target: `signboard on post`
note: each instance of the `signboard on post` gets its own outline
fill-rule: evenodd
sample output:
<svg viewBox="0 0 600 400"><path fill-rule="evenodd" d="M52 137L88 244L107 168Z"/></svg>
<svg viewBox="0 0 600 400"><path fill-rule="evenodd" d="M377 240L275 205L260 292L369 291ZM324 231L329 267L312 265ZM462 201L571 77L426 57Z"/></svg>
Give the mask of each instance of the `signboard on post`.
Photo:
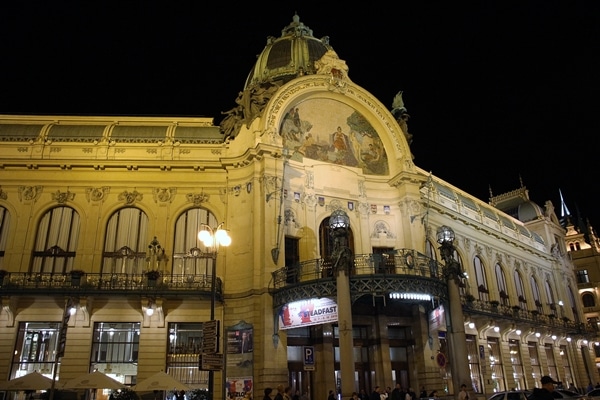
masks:
<svg viewBox="0 0 600 400"><path fill-rule="evenodd" d="M211 320L203 324L203 328L202 330L203 334L202 347L202 353L211 354L217 353L219 350L219 320Z"/></svg>
<svg viewBox="0 0 600 400"><path fill-rule="evenodd" d="M223 358L223 354L200 354L200 370L222 370L224 363Z"/></svg>

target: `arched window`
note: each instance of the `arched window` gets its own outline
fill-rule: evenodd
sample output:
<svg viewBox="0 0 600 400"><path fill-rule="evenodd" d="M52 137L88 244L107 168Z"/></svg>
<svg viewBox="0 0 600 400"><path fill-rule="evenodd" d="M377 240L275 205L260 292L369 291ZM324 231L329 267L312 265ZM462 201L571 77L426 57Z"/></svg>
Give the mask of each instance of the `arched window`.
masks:
<svg viewBox="0 0 600 400"><path fill-rule="evenodd" d="M518 304L521 309L526 310L527 308L527 302L524 289L523 281L521 275L519 271L515 270L513 275L515 283L515 287L517 294L517 296Z"/></svg>
<svg viewBox="0 0 600 400"><path fill-rule="evenodd" d="M476 283L478 290L479 300L484 301L489 301L489 289L488 289L486 276L484 266L479 256L475 256L473 261L476 278Z"/></svg>
<svg viewBox="0 0 600 400"><path fill-rule="evenodd" d="M148 245L148 216L141 210L134 207L127 207L119 210L114 213L109 220L106 229L106 237L104 246L103 257L102 274L109 274L116 273L127 274L140 274L146 269L145 264L146 252Z"/></svg>
<svg viewBox="0 0 600 400"><path fill-rule="evenodd" d="M571 308L574 320L574 321L578 323L580 321L577 308L576 306L575 297L573 293L572 289L570 285L567 286L567 291L569 302L569 304Z"/></svg>
<svg viewBox="0 0 600 400"><path fill-rule="evenodd" d="M6 208L0 206L0 269L4 269L4 258L7 240L8 240L8 231L10 223L10 214Z"/></svg>
<svg viewBox="0 0 600 400"><path fill-rule="evenodd" d="M324 218L319 227L319 249L321 257L324 261L323 268L323 272L322 272L324 276L331 276L332 272L331 255L332 257L334 242L331 237L330 232L329 221L329 217ZM348 246L354 255L354 241L352 228L351 225L348 229Z"/></svg>
<svg viewBox="0 0 600 400"><path fill-rule="evenodd" d="M557 311L556 306L554 295L551 284L547 279L545 282L545 289L549 307L551 311L550 314L555 316L557 315Z"/></svg>
<svg viewBox="0 0 600 400"><path fill-rule="evenodd" d="M496 285L498 289L499 293L500 301L501 304L506 306L510 305L508 291L505 278L503 269L499 263L496 263L495 267L495 271Z"/></svg>
<svg viewBox="0 0 600 400"><path fill-rule="evenodd" d="M173 250L173 262L172 272L174 281L185 280L188 282L200 281L207 278L212 272L212 257L208 257L203 249L203 245L198 238L198 233L203 229L201 225L205 224L212 228L216 228L218 224L216 217L208 210L201 208L194 208L186 211L179 216L175 224L175 234Z"/></svg>
<svg viewBox="0 0 600 400"><path fill-rule="evenodd" d="M532 290L533 298L535 306L535 310L540 314L543 313L543 305L541 301L540 293L539 288L537 281L533 275L531 275L530 279L530 283Z"/></svg>
<svg viewBox="0 0 600 400"><path fill-rule="evenodd" d="M595 299L593 295L591 293L587 292L582 295L582 302L584 307L595 307Z"/></svg>
<svg viewBox="0 0 600 400"><path fill-rule="evenodd" d="M78 213L73 209L69 207L57 207L50 210L43 215L39 223L31 263L30 272L63 274L73 269L80 230L80 218Z"/></svg>

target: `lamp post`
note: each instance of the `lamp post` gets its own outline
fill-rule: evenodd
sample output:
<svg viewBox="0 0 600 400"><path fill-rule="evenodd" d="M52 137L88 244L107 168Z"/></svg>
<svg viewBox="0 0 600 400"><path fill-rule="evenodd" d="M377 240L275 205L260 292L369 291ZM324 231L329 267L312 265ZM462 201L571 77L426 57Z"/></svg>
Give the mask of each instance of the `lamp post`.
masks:
<svg viewBox="0 0 600 400"><path fill-rule="evenodd" d="M440 252L444 261L443 274L446 280L448 292L447 326L450 331L449 339L449 343L451 351L452 379L454 392L458 393L462 384L466 384L470 399L474 398L473 387L470 374L466 341L466 335L464 325L464 318L460 296L459 287L460 280L464 278L464 276L461 265L454 257L455 248L454 245L455 233L449 226L442 226L437 229L437 241L440 245Z"/></svg>
<svg viewBox="0 0 600 400"><path fill-rule="evenodd" d="M353 263L353 255L351 250L348 245L348 233L350 225L350 220L347 214L343 210L339 209L332 212L329 221L330 234L333 240L332 265L332 272L335 273L336 279L339 339L340 361L341 387L341 395L343 399L350 398L354 389L355 380L354 375L353 338L352 334L353 326L352 318L351 297L349 279L350 270Z"/></svg>
<svg viewBox="0 0 600 400"><path fill-rule="evenodd" d="M205 245L207 252L211 252L212 258L211 287L211 297L210 320L214 322L215 316L216 281L216 264L218 251L221 246L228 247L231 243L231 238L228 233L223 227L224 223L220 223L215 229L206 224L201 224L201 229L198 235L198 239ZM209 369L208 386L208 396L209 400L214 399L214 371Z"/></svg>

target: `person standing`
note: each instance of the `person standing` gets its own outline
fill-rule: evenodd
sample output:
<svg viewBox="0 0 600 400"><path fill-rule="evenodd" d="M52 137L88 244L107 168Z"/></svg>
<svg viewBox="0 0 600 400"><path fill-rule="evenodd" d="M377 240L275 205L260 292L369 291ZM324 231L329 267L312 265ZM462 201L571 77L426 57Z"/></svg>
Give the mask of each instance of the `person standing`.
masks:
<svg viewBox="0 0 600 400"><path fill-rule="evenodd" d="M402 394L402 389L400 383L396 383L395 388L392 390L391 395L391 400L404 400Z"/></svg>
<svg viewBox="0 0 600 400"><path fill-rule="evenodd" d="M531 400L553 400L554 398L553 392L555 388L554 385L560 382L555 381L549 376L544 376L541 378L541 382L542 388L534 388L531 397L528 398Z"/></svg>
<svg viewBox="0 0 600 400"><path fill-rule="evenodd" d="M461 387L461 389L458 395L458 400L469 400L469 396L467 391L467 387L466 384L462 384Z"/></svg>
<svg viewBox="0 0 600 400"><path fill-rule="evenodd" d="M284 400L283 396L284 392L284 386L281 384L280 383L277 387L277 391L278 391L274 398L274 400Z"/></svg>
<svg viewBox="0 0 600 400"><path fill-rule="evenodd" d="M380 392L380 388L379 386L375 386L369 400L381 400Z"/></svg>
<svg viewBox="0 0 600 400"><path fill-rule="evenodd" d="M268 387L264 389L264 393L263 400L271 400L271 398L270 396L272 392L272 388Z"/></svg>

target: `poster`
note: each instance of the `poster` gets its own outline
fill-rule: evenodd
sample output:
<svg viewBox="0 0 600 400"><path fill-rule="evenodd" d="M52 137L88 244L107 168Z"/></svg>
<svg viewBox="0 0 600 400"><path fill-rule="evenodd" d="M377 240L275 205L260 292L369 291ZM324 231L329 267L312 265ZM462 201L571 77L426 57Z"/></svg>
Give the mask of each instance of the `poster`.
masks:
<svg viewBox="0 0 600 400"><path fill-rule="evenodd" d="M227 378L226 385L226 391L228 399L233 400L253 399L252 393L253 391L253 377L235 377L233 378Z"/></svg>
<svg viewBox="0 0 600 400"><path fill-rule="evenodd" d="M281 309L279 315L279 329L283 330L306 326L337 322L338 318L337 305L334 300L327 298L314 298L285 304Z"/></svg>

